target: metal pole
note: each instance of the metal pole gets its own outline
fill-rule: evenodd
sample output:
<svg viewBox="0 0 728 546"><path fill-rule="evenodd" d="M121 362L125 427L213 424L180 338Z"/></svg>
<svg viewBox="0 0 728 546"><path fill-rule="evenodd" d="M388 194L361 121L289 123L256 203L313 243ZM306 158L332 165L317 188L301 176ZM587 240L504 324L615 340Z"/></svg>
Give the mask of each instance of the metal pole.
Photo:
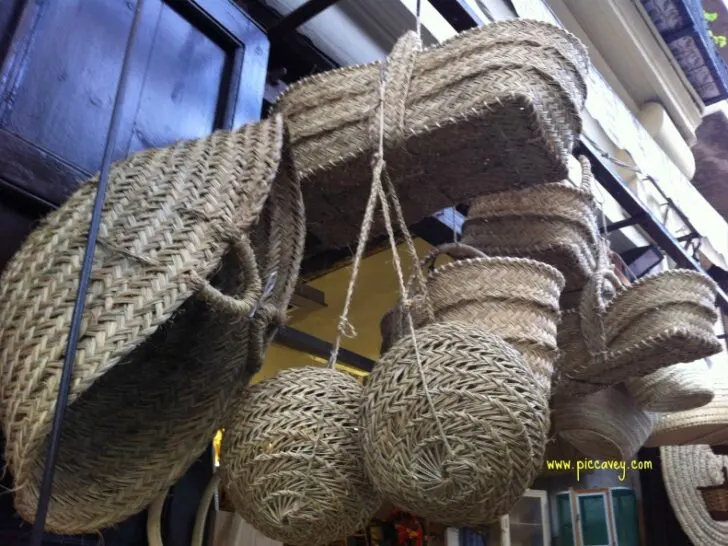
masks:
<svg viewBox="0 0 728 546"><path fill-rule="evenodd" d="M130 31L126 47L118 86L113 107L98 183L80 277L65 354L52 428L42 479L38 504L31 537L31 546L41 546L48 509L61 436L62 427L69 394L74 362L92 267L94 254L108 182L111 161L116 144L127 87L127 83L131 61L131 55L140 21L144 0L137 0Z"/></svg>

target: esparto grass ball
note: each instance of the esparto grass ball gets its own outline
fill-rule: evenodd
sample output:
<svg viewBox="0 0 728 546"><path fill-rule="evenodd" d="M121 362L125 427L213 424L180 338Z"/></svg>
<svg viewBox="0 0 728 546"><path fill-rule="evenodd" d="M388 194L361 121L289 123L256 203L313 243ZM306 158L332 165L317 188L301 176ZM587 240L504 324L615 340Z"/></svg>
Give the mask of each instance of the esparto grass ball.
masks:
<svg viewBox="0 0 728 546"><path fill-rule="evenodd" d="M541 466L549 427L548 402L532 371L520 353L501 338L468 323L441 321L416 330L417 345L423 372L435 411L431 409L421 377L411 336L405 336L380 358L365 388L362 412L362 443L366 470L375 488L390 502L431 521L454 526L475 526L491 522L508 512L534 480Z"/></svg>
<svg viewBox="0 0 728 546"><path fill-rule="evenodd" d="M223 436L221 455L221 482L236 511L251 525L270 538L290 545L311 546L330 543L353 534L368 522L381 504L380 497L371 486L363 468L358 419L361 399L361 385L353 378L333 369L306 367L286 370L247 389L235 411L231 415Z"/></svg>

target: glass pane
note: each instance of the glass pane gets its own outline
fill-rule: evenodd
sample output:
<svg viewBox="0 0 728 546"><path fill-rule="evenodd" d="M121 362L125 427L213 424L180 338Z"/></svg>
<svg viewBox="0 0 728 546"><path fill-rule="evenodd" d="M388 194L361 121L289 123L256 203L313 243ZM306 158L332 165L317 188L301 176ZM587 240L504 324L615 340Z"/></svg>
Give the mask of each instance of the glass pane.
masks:
<svg viewBox="0 0 728 546"><path fill-rule="evenodd" d="M574 531L571 513L570 500L569 493L565 494L559 494L556 498L560 545L563 546L574 546Z"/></svg>
<svg viewBox="0 0 728 546"><path fill-rule="evenodd" d="M578 499L580 515L580 524L584 546L604 546L609 544L609 535L606 508L604 494L598 495L579 495Z"/></svg>
<svg viewBox="0 0 728 546"><path fill-rule="evenodd" d="M510 530L511 546L545 546L543 539L543 516L541 506L541 502L539 498L529 497L524 496L518 501L509 514L510 518Z"/></svg>
<svg viewBox="0 0 728 546"><path fill-rule="evenodd" d="M633 491L629 490L612 490L613 502L613 509L618 542L619 546L639 546L639 537L637 511L636 499Z"/></svg>

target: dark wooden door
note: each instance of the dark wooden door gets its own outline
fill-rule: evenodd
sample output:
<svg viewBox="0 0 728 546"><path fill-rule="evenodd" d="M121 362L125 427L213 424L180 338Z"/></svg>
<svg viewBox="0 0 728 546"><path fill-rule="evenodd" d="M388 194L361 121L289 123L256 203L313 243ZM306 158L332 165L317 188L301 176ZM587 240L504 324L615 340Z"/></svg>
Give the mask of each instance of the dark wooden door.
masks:
<svg viewBox="0 0 728 546"><path fill-rule="evenodd" d="M0 271L42 215L63 203L80 181L93 175L100 167L124 55L137 0L0 0ZM234 128L261 117L269 47L266 36L231 0L144 0L137 37L131 55L131 67L115 159L145 148L165 146L179 140L204 136L219 128ZM166 546L187 546L199 497L213 468L209 452L173 487L163 521ZM12 512L12 495L0 495L0 545L27 545L30 530ZM144 513L103 533L106 546L134 546L146 544ZM45 544L99 544L99 537L47 537ZM10 477L5 475L1 486L11 488Z"/></svg>
<svg viewBox="0 0 728 546"><path fill-rule="evenodd" d="M0 229L7 234L0 247L0 269L16 249L38 215L62 203L81 180L93 175L100 167L125 49L137 0L1 0L0 9ZM119 159L144 148L166 146L176 141L207 135L215 129L236 127L260 117L268 54L268 40L262 32L231 0L145 0L137 39L132 53L130 78L115 158Z"/></svg>

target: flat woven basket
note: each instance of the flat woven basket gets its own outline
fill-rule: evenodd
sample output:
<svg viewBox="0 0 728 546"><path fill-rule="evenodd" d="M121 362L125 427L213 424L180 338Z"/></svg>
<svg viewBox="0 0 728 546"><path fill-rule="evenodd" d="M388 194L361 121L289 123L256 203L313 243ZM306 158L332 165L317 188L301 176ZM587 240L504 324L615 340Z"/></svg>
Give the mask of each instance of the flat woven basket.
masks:
<svg viewBox="0 0 728 546"><path fill-rule="evenodd" d="M236 510L245 520L267 536L282 543L305 546L331 543L355 533L370 520L382 502L369 483L362 464L363 457L358 428L362 388L355 379L339 371L324 368L304 367L286 370L247 389L231 409L224 434L221 455L221 484Z"/></svg>
<svg viewBox="0 0 728 546"><path fill-rule="evenodd" d="M180 143L168 148L142 152L112 167L76 360L46 529L63 534L88 533L117 523L146 507L154 497L174 483L210 442L230 396L258 366L272 326L282 319L302 253L304 225L301 195L281 161L282 119L278 117L232 132L218 132L205 139ZM48 437L54 412L62 363L96 184L94 179L81 187L61 209L49 215L29 238L3 274L0 288L1 406L6 446L5 457L15 480L15 507L23 519L34 519ZM277 274L263 277L277 260Z"/></svg>
<svg viewBox="0 0 728 546"><path fill-rule="evenodd" d="M585 289L578 315L565 312L563 324L568 328L558 334L562 357L557 365L558 375L554 386L555 393L565 396L587 394L624 381L632 377L641 377L662 368L684 362L690 362L721 352L722 346L713 329L717 316L715 304L716 284L704 274L678 269L647 276L629 287L620 291L611 301L598 303L589 297L594 292Z"/></svg>
<svg viewBox="0 0 728 546"><path fill-rule="evenodd" d="M723 457L713 454L708 445L687 445L685 446L667 446L660 449L663 479L672 509L685 533L693 544L703 546L725 546L728 535L728 521L716 521L711 515L699 488L719 485L724 483L724 476L722 471L728 463L728 457Z"/></svg>
<svg viewBox="0 0 728 546"><path fill-rule="evenodd" d="M488 257L476 249L463 244L446 244L435 248L422 262L431 268L426 280L429 297L436 321L454 321L470 323L499 336L518 350L530 366L547 397L550 389L553 365L557 355L556 336L559 319L559 298L563 285L563 277L556 269L540 262L527 259ZM385 350L407 333L402 309L396 309L383 320L382 334ZM460 259L435 268L434 263L439 256L450 253ZM414 307L415 324L421 327L427 318L423 309Z"/></svg>
<svg viewBox="0 0 728 546"><path fill-rule="evenodd" d="M479 197L473 200L468 211L468 218L463 227L463 243L471 245L490 255L524 257L544 262L558 269L565 277L565 293L582 289L597 267L597 250L599 243L597 212L593 195L593 178L587 158L579 157L582 168L582 178L578 188L569 180L546 184Z"/></svg>
<svg viewBox="0 0 728 546"><path fill-rule="evenodd" d="M650 434L656 420L654 416L638 408L634 401L620 388L612 387L584 397L564 401L556 399L552 412L553 426L555 433L581 453L592 458L607 460L626 460L632 457L642 446Z"/></svg>
<svg viewBox="0 0 728 546"><path fill-rule="evenodd" d="M362 410L362 442L365 466L372 482L388 501L428 520L454 526L475 526L491 522L508 512L532 483L542 464L548 428L548 401L529 367L518 352L501 339L470 323L449 321L430 324L415 331L422 369L420 369L411 336L405 336L380 358L365 388Z"/></svg>
<svg viewBox="0 0 728 546"><path fill-rule="evenodd" d="M589 63L586 49L576 38L557 27L534 21L516 20L491 24L462 34L436 47L419 51L414 34L399 42L387 60L388 82L385 103L385 143L388 171L400 193L407 221L415 221L449 205L481 195L510 188L516 180L522 187L566 178L568 156L581 129L580 115L586 96L585 76ZM340 69L304 79L290 86L273 108L284 114L293 149L293 161L312 220L309 226L312 233L328 246L343 246L356 239L369 185L370 159L375 143L372 118L379 100L380 62Z"/></svg>
<svg viewBox="0 0 728 546"><path fill-rule="evenodd" d="M645 444L652 447L661 446L695 444L721 444L728 443L728 382L717 372L711 374L713 379L714 398L709 404L693 410L660 414L653 432Z"/></svg>
<svg viewBox="0 0 728 546"><path fill-rule="evenodd" d="M625 385L631 396L643 410L660 412L673 412L689 410L704 406L713 400L714 394L711 375L705 361L701 360L692 363L678 364L661 369L640 378L633 378L626 381Z"/></svg>

